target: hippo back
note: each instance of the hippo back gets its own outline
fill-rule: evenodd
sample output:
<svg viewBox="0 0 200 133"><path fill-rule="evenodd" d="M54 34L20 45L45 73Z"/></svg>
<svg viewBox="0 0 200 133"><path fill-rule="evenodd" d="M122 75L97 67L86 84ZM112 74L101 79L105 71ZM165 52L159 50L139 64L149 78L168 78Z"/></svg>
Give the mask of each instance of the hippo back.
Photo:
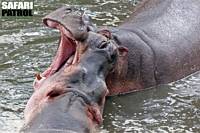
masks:
<svg viewBox="0 0 200 133"><path fill-rule="evenodd" d="M200 1L196 0L149 0L139 6L130 18L119 26L120 30L132 32L142 40L151 49L153 54L154 68L154 77L157 83L157 84L170 82L184 77L196 71L200 70ZM135 42L132 42L130 45L134 48Z"/></svg>

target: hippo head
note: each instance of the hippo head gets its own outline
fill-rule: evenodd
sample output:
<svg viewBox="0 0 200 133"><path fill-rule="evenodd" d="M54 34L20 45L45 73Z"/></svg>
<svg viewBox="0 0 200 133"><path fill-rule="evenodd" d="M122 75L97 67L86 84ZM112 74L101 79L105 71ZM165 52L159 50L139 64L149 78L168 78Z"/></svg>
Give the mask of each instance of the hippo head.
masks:
<svg viewBox="0 0 200 133"><path fill-rule="evenodd" d="M40 75L37 75L34 84L34 92L27 104L25 110L25 124L21 131L24 132L35 132L33 133L42 132L75 132L82 133L93 132L98 125L102 123L102 115L105 98L108 93L108 90L105 81L107 75L113 70L116 60L119 55L123 55L124 49L116 45L114 41L110 40L109 37L104 34L95 32L95 27L91 22L88 16L78 10L65 7L63 7L53 12L44 18L44 23L49 27L58 29L61 34L58 50L56 55L50 67Z"/></svg>

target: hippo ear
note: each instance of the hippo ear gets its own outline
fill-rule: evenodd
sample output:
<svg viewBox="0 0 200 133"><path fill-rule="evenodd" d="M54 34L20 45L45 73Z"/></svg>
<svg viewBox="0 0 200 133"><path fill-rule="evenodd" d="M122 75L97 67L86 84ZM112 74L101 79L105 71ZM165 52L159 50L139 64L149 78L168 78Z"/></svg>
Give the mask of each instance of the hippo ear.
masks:
<svg viewBox="0 0 200 133"><path fill-rule="evenodd" d="M128 53L128 48L127 48L123 46L119 46L118 49L118 55L123 57L127 55Z"/></svg>

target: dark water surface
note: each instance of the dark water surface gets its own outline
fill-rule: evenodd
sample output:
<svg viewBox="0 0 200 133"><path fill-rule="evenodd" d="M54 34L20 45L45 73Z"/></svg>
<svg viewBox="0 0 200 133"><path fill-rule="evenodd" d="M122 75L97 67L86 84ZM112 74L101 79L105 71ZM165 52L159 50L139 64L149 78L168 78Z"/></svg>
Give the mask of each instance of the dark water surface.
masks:
<svg viewBox="0 0 200 133"><path fill-rule="evenodd" d="M33 18L22 20L6 20L1 18L0 23L0 87L0 132L7 132L12 133L16 132L23 123L23 111L26 103L33 91L32 88L33 76L36 71L44 71L50 63L52 58L55 54L58 42L59 34L56 30L52 30L43 26L41 22L42 17L64 4L81 7L86 10L90 14L97 25L103 25L116 26L128 16L134 8L137 0L83 0L35 0L35 15ZM104 122L101 132L119 133L126 132L132 132L136 131L141 132L181 132L200 132L200 73L197 73L192 76L186 78L175 83L155 88L149 90L121 96L112 97L107 99L104 115Z"/></svg>

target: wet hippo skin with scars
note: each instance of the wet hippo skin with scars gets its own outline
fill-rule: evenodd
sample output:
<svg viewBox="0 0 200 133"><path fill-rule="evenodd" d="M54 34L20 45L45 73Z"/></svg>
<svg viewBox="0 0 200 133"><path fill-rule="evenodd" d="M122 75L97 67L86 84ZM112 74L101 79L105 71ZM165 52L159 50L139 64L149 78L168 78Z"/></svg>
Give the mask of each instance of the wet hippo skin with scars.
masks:
<svg viewBox="0 0 200 133"><path fill-rule="evenodd" d="M182 78L200 70L200 1L194 0L146 0L140 3L129 19L126 20L117 27L96 27L92 22L89 16L82 11L74 8L62 7L44 17L43 22L47 27L58 29L61 35L57 53L49 68L41 74L37 75L33 85L35 90L28 102L25 111L25 125L21 131L28 132L94 132L95 128L102 122L102 112L106 95L113 95L135 91L142 90L146 88L161 84L172 82Z"/></svg>
<svg viewBox="0 0 200 133"><path fill-rule="evenodd" d="M132 16L118 27L114 28L107 28L107 30L111 32L113 40L115 40L119 46L120 45L127 47L129 52L127 58L123 59L119 65L119 69L116 70L115 73L109 75L107 79L107 84L111 95L116 94L127 92L140 90L146 88L161 84L167 83L178 80L195 72L200 70L200 5L200 1L194 0L148 0L137 7Z"/></svg>

